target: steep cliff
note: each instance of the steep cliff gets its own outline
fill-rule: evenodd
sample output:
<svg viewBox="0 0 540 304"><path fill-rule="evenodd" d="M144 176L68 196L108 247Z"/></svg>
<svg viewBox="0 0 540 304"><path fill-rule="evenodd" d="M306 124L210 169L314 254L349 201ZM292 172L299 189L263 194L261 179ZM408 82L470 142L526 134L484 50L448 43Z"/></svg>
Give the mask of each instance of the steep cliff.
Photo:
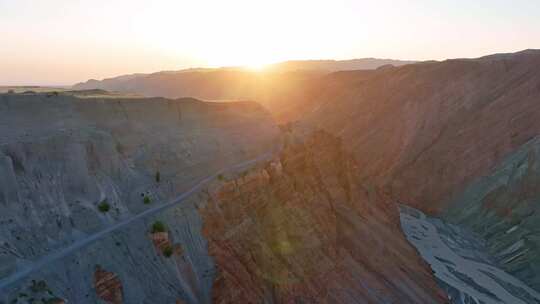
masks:
<svg viewBox="0 0 540 304"><path fill-rule="evenodd" d="M217 272L212 293L213 302L218 303L445 303L445 297L436 284L428 267L407 242L400 229L397 206L379 190L361 183L358 174L362 169L346 151L341 140L321 130L304 138L289 132L285 146L279 157L256 169L250 170L225 182L223 186L212 192L208 203L201 211L204 223L203 233L209 242L209 253L215 260Z"/></svg>
<svg viewBox="0 0 540 304"><path fill-rule="evenodd" d="M64 299L71 303L119 303L173 303L178 299L189 303L206 302L212 282L213 263L207 252L206 243L200 233L201 222L195 206L199 199L189 192L200 180L221 170L271 151L276 147L278 130L269 114L255 103L206 103L191 99L169 100L165 99L81 98L66 93L54 94L0 94L0 303L25 303L34 298L49 300ZM163 221L172 250L155 246L150 230L157 221ZM40 281L40 288L32 288Z"/></svg>
<svg viewBox="0 0 540 304"><path fill-rule="evenodd" d="M283 136L267 113L255 103L205 103L190 99L124 99L101 92L102 98L93 98L94 94L77 94L65 92L57 94L14 94L0 95L0 241L0 303L31 303L38 299L50 303L240 303L279 302L362 303L366 302L393 303L444 302L445 298L437 286L428 268L401 234L396 206L379 190L359 183L357 173L361 171L340 140L324 132L306 133L285 128L285 147L276 159L248 168L262 161L282 144Z"/></svg>

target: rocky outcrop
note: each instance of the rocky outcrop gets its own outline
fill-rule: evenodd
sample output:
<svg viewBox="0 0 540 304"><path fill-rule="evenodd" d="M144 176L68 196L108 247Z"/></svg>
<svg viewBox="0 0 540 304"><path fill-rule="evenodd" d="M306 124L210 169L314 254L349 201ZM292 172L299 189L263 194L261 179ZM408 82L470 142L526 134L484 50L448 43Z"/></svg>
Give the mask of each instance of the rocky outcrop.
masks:
<svg viewBox="0 0 540 304"><path fill-rule="evenodd" d="M345 150L341 140L319 130L304 140L289 133L288 142L279 157L260 168L249 171L224 183L220 189L213 193L205 208L201 210L204 222L203 231L209 242L209 254L215 258L217 272L212 293L213 303L445 303L445 296L438 288L428 266L422 262L416 251L408 244L400 230L397 206L378 189L360 183L357 173L362 170Z"/></svg>
<svg viewBox="0 0 540 304"><path fill-rule="evenodd" d="M94 275L94 285L97 296L104 301L109 304L123 304L123 295L122 282L115 273L107 271L103 269L99 266L97 266Z"/></svg>

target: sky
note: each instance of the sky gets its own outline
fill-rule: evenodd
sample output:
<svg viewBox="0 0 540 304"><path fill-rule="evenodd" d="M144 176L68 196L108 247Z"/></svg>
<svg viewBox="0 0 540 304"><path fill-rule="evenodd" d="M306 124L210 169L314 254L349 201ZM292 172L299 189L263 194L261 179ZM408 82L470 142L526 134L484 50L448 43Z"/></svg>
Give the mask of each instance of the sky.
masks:
<svg viewBox="0 0 540 304"><path fill-rule="evenodd" d="M350 0L319 1L315 0L198 0L194 1L176 0L0 0L0 85L69 85L89 79L98 79L139 72L144 73L195 67L250 66L256 67L279 61L302 59L345 59L369 57L420 60L441 60L449 58L477 57L493 53L512 52L530 48L540 48L540 0L380 0L376 1Z"/></svg>

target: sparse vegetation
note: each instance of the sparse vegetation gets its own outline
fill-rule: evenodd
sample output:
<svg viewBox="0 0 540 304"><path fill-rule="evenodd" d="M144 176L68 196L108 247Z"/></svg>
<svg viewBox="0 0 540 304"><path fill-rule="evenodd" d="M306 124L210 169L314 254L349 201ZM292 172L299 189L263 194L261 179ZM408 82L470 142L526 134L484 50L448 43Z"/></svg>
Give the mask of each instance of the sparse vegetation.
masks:
<svg viewBox="0 0 540 304"><path fill-rule="evenodd" d="M98 206L98 210L103 213L105 213L109 211L110 209L110 205L107 200L108 199L105 199L99 203Z"/></svg>
<svg viewBox="0 0 540 304"><path fill-rule="evenodd" d="M46 292L48 290L48 286L46 282L44 280L40 280L38 281L32 280L32 285L30 286L30 290L34 293Z"/></svg>
<svg viewBox="0 0 540 304"><path fill-rule="evenodd" d="M173 250L172 246L166 246L167 247L163 248L163 251L162 252L165 257L169 257L172 256L173 252Z"/></svg>
<svg viewBox="0 0 540 304"><path fill-rule="evenodd" d="M155 177L156 182L159 183L160 181L160 173L161 172L157 171Z"/></svg>
<svg viewBox="0 0 540 304"><path fill-rule="evenodd" d="M166 230L166 226L163 222L159 221L157 221L153 223L151 231L152 233L165 232Z"/></svg>
<svg viewBox="0 0 540 304"><path fill-rule="evenodd" d="M119 152L117 153L124 154L125 149L124 148L122 144L118 142L116 144L116 150Z"/></svg>
<svg viewBox="0 0 540 304"><path fill-rule="evenodd" d="M145 195L143 198L143 203L146 204L150 204L151 202L151 200L149 196Z"/></svg>
<svg viewBox="0 0 540 304"><path fill-rule="evenodd" d="M51 91L53 92L48 92L46 95L47 98L59 96L59 92L55 91Z"/></svg>
<svg viewBox="0 0 540 304"><path fill-rule="evenodd" d="M225 180L225 178L223 174L220 174L217 176L218 180L223 181Z"/></svg>
<svg viewBox="0 0 540 304"><path fill-rule="evenodd" d="M60 298L55 297L53 298L52 298L45 300L42 299L42 303L47 304L53 304L64 303L64 301Z"/></svg>

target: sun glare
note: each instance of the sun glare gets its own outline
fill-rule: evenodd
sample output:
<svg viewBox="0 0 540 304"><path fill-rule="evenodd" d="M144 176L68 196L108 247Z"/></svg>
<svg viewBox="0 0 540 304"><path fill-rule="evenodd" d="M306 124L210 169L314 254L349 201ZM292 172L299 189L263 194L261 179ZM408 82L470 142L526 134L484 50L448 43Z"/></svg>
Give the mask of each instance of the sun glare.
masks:
<svg viewBox="0 0 540 304"><path fill-rule="evenodd" d="M248 69L256 72L260 72L264 71L269 64L267 63L259 62L261 63L252 63L245 66Z"/></svg>

